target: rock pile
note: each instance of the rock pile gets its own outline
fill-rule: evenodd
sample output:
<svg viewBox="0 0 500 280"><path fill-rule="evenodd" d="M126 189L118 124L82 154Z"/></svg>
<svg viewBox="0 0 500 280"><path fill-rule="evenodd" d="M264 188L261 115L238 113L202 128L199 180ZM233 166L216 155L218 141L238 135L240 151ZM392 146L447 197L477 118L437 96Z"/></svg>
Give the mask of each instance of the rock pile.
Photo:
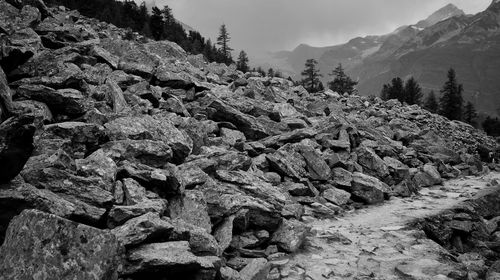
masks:
<svg viewBox="0 0 500 280"><path fill-rule="evenodd" d="M285 79L260 77L256 74L237 72L234 67L205 62L204 57L189 55L176 44L166 41L154 42L136 35L131 41L129 32L85 17L63 8L46 8L41 1L0 1L0 116L0 244L0 279L24 279L38 273L41 279L165 279L264 279L271 267L283 257L300 249L309 231L303 222L307 217L328 218L354 207L382 202L392 196L409 196L420 188L441 183L443 179L488 171L479 158L496 147L496 142L470 126L434 115L416 106L405 106L394 100L384 102L377 98L343 96L330 92L311 94Z"/></svg>

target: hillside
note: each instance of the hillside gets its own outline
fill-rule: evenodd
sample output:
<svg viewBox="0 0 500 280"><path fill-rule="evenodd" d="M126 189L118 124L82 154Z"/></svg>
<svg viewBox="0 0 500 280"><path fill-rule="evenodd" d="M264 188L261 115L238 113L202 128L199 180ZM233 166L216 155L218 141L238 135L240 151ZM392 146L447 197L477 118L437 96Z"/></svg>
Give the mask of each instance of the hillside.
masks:
<svg viewBox="0 0 500 280"><path fill-rule="evenodd" d="M405 106L394 100L386 102L374 97L343 96L330 92L311 94L286 79L261 77L253 73L244 74L225 64L210 63L201 55L191 55L171 41L155 41L61 7L48 8L39 0L16 1L17 7L0 0L0 178L0 280L21 279L208 279L288 279L307 274L300 264L291 266L293 257L312 248L310 238L316 235L310 228L324 221L330 222L358 209L368 211L392 198L402 201L418 198L420 189L442 184L446 180L468 176L481 176L500 167L490 162L498 147L494 139L466 124L446 119L415 106ZM446 229L450 234L441 236L443 245L457 241L457 236L478 246L486 246L482 270L495 269L497 243L484 243L484 239L493 240L500 230L491 211L479 216L470 214L470 223L483 226L487 217L490 231L476 240L478 230L453 229L456 219L468 219L461 213L451 217ZM436 258L435 266L450 265L457 270L451 276L469 274L465 249L455 258ZM423 242L433 242L420 230Z"/></svg>
<svg viewBox="0 0 500 280"><path fill-rule="evenodd" d="M465 94L465 99L473 102L480 112L491 114L496 114L500 103L500 96L498 92L499 85L495 75L500 68L499 61L499 11L498 2L493 2L488 9L475 15L465 15L463 11L450 4L437 11L427 18L413 25L401 27L389 34L381 36L368 36L364 38L356 38L343 45L315 49L315 57L319 62L319 67L322 71L324 82L329 80L328 74L336 64L342 63L350 75L359 82L358 90L363 95L378 95L383 85L396 76L407 78L411 76L415 77L426 91L433 90L439 92L446 78L446 73L451 66L456 70L459 81L464 84ZM298 61L304 61L308 58L300 54L306 55L310 52L302 49L301 53L293 51L286 60L293 63L297 79L303 67Z"/></svg>

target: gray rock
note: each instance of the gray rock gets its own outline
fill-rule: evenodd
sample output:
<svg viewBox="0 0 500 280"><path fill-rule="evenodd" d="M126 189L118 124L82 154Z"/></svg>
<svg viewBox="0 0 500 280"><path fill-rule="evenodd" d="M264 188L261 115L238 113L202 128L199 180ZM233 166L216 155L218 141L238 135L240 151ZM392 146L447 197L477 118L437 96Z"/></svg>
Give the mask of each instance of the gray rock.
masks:
<svg viewBox="0 0 500 280"><path fill-rule="evenodd" d="M38 275L43 278L52 279L61 279L69 277L73 279L117 279L122 251L115 237L109 232L72 222L50 214L46 214L35 210L26 210L13 219L7 231L6 239L0 250L0 274L7 279L27 279Z"/></svg>
<svg viewBox="0 0 500 280"><path fill-rule="evenodd" d="M267 260L262 258L257 258L259 259L254 259L249 262L240 272L240 276L242 280L266 280L270 270L271 265L269 264Z"/></svg>
<svg viewBox="0 0 500 280"><path fill-rule="evenodd" d="M368 204L374 204L379 203L384 201L384 194L389 193L388 186L376 178L358 172L353 173L353 178L352 185L349 192L354 196L352 197L359 199L364 202Z"/></svg>
<svg viewBox="0 0 500 280"><path fill-rule="evenodd" d="M207 205L203 193L199 191L191 190L186 190L182 196L176 197L170 200L168 206L170 217L174 219L180 219L204 229L209 233L212 232L212 225L210 221L210 217L208 215Z"/></svg>
<svg viewBox="0 0 500 280"><path fill-rule="evenodd" d="M309 230L303 223L296 220L288 220L284 219L281 224L277 231L272 235L271 243L276 244L280 250L284 251L288 253L293 253L297 251L301 246L305 240Z"/></svg>
<svg viewBox="0 0 500 280"><path fill-rule="evenodd" d="M348 192L332 187L325 190L322 194L322 196L327 200L336 205L341 206L347 204L349 201L351 196Z"/></svg>
<svg viewBox="0 0 500 280"><path fill-rule="evenodd" d="M172 233L175 227L170 223L161 219L158 213L147 213L143 215L129 220L124 224L111 230L121 244L127 247L139 245L145 242L165 241Z"/></svg>
<svg viewBox="0 0 500 280"><path fill-rule="evenodd" d="M358 162L364 169L369 175L375 176L379 178L383 178L389 175L389 170L386 164L372 149L364 147L360 147L357 151L358 158Z"/></svg>
<svg viewBox="0 0 500 280"><path fill-rule="evenodd" d="M159 168L166 166L173 156L173 152L169 145L168 145L162 141L154 140L146 140L121 140L109 142L102 146L103 152L109 157L118 162L125 160L141 163L152 167Z"/></svg>

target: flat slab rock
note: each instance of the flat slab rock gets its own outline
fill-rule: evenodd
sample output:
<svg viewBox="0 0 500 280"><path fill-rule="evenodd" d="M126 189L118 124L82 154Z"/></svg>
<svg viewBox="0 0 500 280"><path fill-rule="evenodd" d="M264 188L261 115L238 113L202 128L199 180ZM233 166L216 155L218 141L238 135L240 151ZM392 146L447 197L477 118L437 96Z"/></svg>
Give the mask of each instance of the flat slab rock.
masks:
<svg viewBox="0 0 500 280"><path fill-rule="evenodd" d="M114 235L106 231L80 224L49 214L35 210L25 210L11 221L7 231L5 241L0 250L0 279L62 279L85 280L116 279L122 253L122 249Z"/></svg>

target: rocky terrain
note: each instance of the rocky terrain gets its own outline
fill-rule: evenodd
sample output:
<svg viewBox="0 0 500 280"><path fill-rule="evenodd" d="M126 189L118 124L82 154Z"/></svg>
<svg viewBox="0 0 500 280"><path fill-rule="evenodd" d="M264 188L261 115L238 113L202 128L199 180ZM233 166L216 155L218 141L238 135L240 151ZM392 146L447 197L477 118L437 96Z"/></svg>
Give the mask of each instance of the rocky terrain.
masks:
<svg viewBox="0 0 500 280"><path fill-rule="evenodd" d="M267 279L304 279L286 273L290 258L301 252L315 222L331 220L353 210L384 202L392 197L410 197L420 190L460 176L482 175L497 167L485 163L498 144L483 133L461 122L453 122L415 106L405 106L394 100L384 102L377 98L341 95L331 92L312 94L284 79L260 78L258 74L237 72L233 66L206 63L203 57L189 55L176 44L165 41L151 41L136 34L84 17L63 7L48 8L39 0L0 0L0 167L0 279ZM498 248L492 244L488 262L498 259ZM491 226L489 237L498 233L498 227ZM458 279L465 276L452 273L446 277Z"/></svg>

